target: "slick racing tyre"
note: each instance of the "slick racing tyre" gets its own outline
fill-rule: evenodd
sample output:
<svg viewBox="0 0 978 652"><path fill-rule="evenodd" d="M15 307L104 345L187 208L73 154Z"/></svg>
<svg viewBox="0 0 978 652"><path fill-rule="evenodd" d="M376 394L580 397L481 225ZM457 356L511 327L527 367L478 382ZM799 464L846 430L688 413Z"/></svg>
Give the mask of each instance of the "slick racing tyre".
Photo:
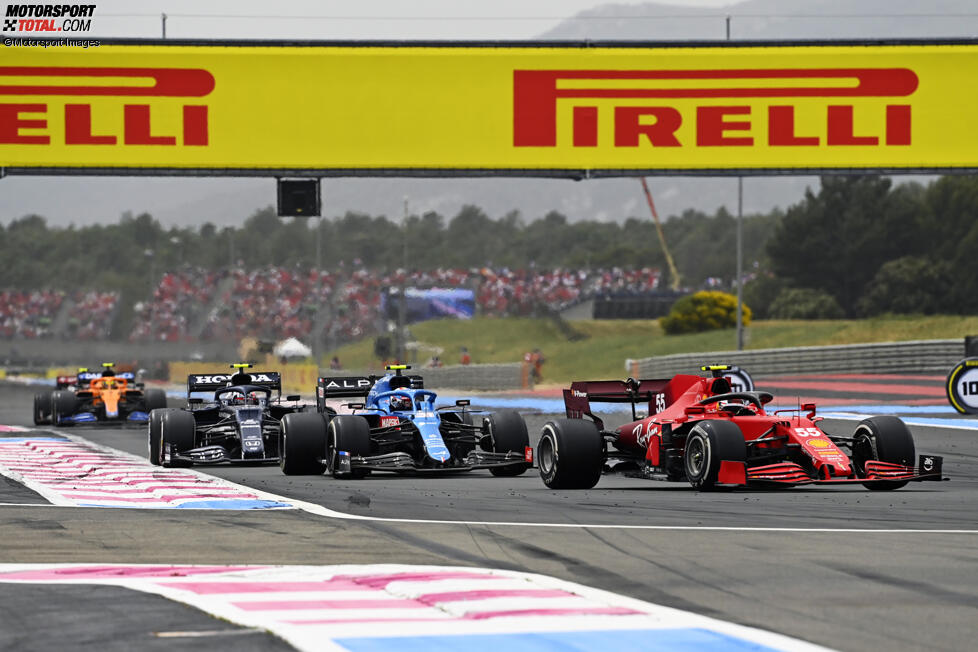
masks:
<svg viewBox="0 0 978 652"><path fill-rule="evenodd" d="M916 460L915 446L912 435L904 422L899 418L892 416L877 416L865 419L858 424L853 435L852 460L858 474L865 477L865 463L869 460L876 460L914 467ZM909 481L886 481L863 484L867 489L882 491L898 489L906 485Z"/></svg>
<svg viewBox="0 0 978 652"><path fill-rule="evenodd" d="M529 445L527 428L523 417L515 411L501 411L492 414L486 419L486 423L492 446L492 453L517 453L524 459L526 449ZM506 466L490 468L491 475L499 477L510 477L522 475L531 465L524 463Z"/></svg>
<svg viewBox="0 0 978 652"><path fill-rule="evenodd" d="M561 419L545 423L536 451L540 475L546 485L552 489L588 489L594 487L599 480L605 460L604 441L595 424L581 419Z"/></svg>
<svg viewBox="0 0 978 652"><path fill-rule="evenodd" d="M165 391L158 389L148 389L144 391L145 409L146 412L150 412L155 409L163 409L167 407L167 399Z"/></svg>
<svg viewBox="0 0 978 652"><path fill-rule="evenodd" d="M59 390L51 393L51 421L53 425L71 426L71 423L60 423L62 419L72 416L76 409L78 401L75 395L69 391Z"/></svg>
<svg viewBox="0 0 978 652"><path fill-rule="evenodd" d="M687 477L690 483L694 488L705 491L720 489L717 484L721 461L746 462L746 446L744 437L739 427L730 421L711 420L698 422L687 435L684 457L684 464Z"/></svg>
<svg viewBox="0 0 978 652"><path fill-rule="evenodd" d="M318 475L323 473L327 467L322 460L326 450L326 424L324 419L319 413L306 412L285 414L281 421L281 435L279 447L279 466L285 475Z"/></svg>
<svg viewBox="0 0 978 652"><path fill-rule="evenodd" d="M35 425L46 425L51 423L51 409L52 399L51 392L35 393L33 407L33 421Z"/></svg>
<svg viewBox="0 0 978 652"><path fill-rule="evenodd" d="M338 415L331 419L327 428L327 439L326 446L328 471L335 478L348 478L359 479L369 475L370 471L366 469L353 469L348 473L340 471L339 453L345 450L351 457L362 456L368 456L370 452L370 428L368 422L363 417L352 415Z"/></svg>
<svg viewBox="0 0 978 652"><path fill-rule="evenodd" d="M162 419L162 425L160 441L163 452L169 444L171 454L183 453L195 447L195 432L196 426L193 414L178 408L165 409ZM165 455L161 452L161 465L166 466L180 466L181 462L166 460Z"/></svg>
<svg viewBox="0 0 978 652"><path fill-rule="evenodd" d="M162 438L163 418L166 412L164 409L155 409L149 413L148 430L148 457L151 464L158 466L162 465Z"/></svg>

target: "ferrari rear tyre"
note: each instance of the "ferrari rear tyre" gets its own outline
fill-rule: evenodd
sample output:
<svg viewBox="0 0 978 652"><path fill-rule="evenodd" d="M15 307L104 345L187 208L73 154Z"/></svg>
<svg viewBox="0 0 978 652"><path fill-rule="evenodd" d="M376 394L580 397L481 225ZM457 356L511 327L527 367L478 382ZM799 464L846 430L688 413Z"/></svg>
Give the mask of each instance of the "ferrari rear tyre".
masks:
<svg viewBox="0 0 978 652"><path fill-rule="evenodd" d="M492 414L487 418L488 432L492 445L492 452L499 453L508 453L515 452L524 458L526 449L529 445L529 439L526 425L524 419L517 411L501 411ZM522 475L531 465L524 463L490 469L491 474L498 477L512 477Z"/></svg>
<svg viewBox="0 0 978 652"><path fill-rule="evenodd" d="M51 423L51 410L52 398L50 392L36 393L34 397L33 410L34 415L33 420L35 425L46 425Z"/></svg>
<svg viewBox="0 0 978 652"><path fill-rule="evenodd" d="M183 453L195 447L195 438L196 422L193 414L178 408L165 409L162 419L161 440L161 465L166 466L180 466L181 462L167 461L162 453L169 444L171 453Z"/></svg>
<svg viewBox="0 0 978 652"><path fill-rule="evenodd" d="M163 418L166 412L163 408L150 411L148 423L148 457L151 464L158 466L162 465L162 438Z"/></svg>
<svg viewBox="0 0 978 652"><path fill-rule="evenodd" d="M697 423L687 436L684 455L684 466L688 480L694 488L705 491L710 491L720 489L717 484L721 461L746 462L746 446L744 437L740 428L730 421L710 420Z"/></svg>
<svg viewBox="0 0 978 652"><path fill-rule="evenodd" d="M144 391L144 396L146 412L150 412L155 409L163 409L167 407L167 397L165 391L158 389L148 389Z"/></svg>
<svg viewBox="0 0 978 652"><path fill-rule="evenodd" d="M865 477L865 461L874 460L912 466L916 463L916 455L913 437L905 423L899 418L892 416L878 416L865 419L858 424L853 435L852 460L857 472ZM869 482L864 484L870 490L884 491L897 489L906 485L908 481Z"/></svg>
<svg viewBox="0 0 978 652"><path fill-rule="evenodd" d="M51 394L51 421L53 425L71 426L71 423L60 423L62 419L72 416L76 409L78 401L74 393L62 390L58 390Z"/></svg>
<svg viewBox="0 0 978 652"><path fill-rule="evenodd" d="M605 459L604 440L594 423L580 419L561 419L545 423L536 451L540 475L546 485L552 489L591 489L599 482Z"/></svg>
<svg viewBox="0 0 978 652"><path fill-rule="evenodd" d="M362 417L354 415L338 415L331 419L327 428L327 439L326 446L328 471L335 478L348 478L359 479L369 475L370 471L366 469L354 469L348 473L340 470L339 453L345 451L352 457L361 456L370 456L370 429L368 421Z"/></svg>
<svg viewBox="0 0 978 652"><path fill-rule="evenodd" d="M308 412L306 413L292 413L284 415L281 421L281 437L279 447L279 466L285 475L321 475L327 467L322 460L326 451L326 422L319 413Z"/></svg>

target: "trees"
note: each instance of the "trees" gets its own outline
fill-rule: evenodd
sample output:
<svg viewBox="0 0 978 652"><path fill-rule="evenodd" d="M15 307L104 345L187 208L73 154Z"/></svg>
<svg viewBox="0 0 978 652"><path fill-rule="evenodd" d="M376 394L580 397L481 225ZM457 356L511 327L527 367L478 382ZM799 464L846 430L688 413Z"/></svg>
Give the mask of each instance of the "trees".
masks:
<svg viewBox="0 0 978 652"><path fill-rule="evenodd" d="M858 301L882 264L901 256L920 253L923 242L919 217L923 212L924 194L919 186L903 188L891 193L891 179L874 176L836 177L822 177L822 187L817 195L808 190L802 203L789 208L766 247L774 272L791 286L824 291L834 297L848 316L856 315Z"/></svg>

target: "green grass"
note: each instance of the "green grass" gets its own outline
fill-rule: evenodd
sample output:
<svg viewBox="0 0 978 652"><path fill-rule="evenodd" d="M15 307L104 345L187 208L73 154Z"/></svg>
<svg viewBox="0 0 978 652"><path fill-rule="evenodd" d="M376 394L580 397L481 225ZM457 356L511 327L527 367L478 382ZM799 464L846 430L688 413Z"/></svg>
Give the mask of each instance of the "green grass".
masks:
<svg viewBox="0 0 978 652"><path fill-rule="evenodd" d="M547 359L543 370L545 384L564 384L573 379L623 378L627 375L624 365L626 359L681 353L732 351L736 349L736 335L734 329L695 334L666 336L654 320L607 320L572 322L573 328L589 337L578 341L568 341L550 321L543 319L486 319L468 321L444 320L425 322L410 327L413 338L424 345L442 348L441 359L446 365L457 363L461 346L468 347L473 363L519 362L527 351L540 347ZM802 321L755 321L746 331L745 348L752 349L954 338L978 333L978 317L942 316L901 316L862 320ZM373 341L372 337L329 353L324 360L336 353L346 369L380 369L380 362L373 357ZM421 348L412 362L420 366L426 363L434 350Z"/></svg>

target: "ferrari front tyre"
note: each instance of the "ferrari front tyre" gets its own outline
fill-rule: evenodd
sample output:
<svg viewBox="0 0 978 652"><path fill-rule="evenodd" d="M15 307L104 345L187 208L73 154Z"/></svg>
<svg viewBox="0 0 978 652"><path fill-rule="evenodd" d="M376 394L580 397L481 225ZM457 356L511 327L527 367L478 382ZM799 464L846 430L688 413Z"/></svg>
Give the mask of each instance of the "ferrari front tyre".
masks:
<svg viewBox="0 0 978 652"><path fill-rule="evenodd" d="M33 410L34 415L33 420L35 425L45 425L51 423L51 405L52 401L50 392L36 393L34 397Z"/></svg>
<svg viewBox="0 0 978 652"><path fill-rule="evenodd" d="M526 449L529 445L529 441L527 429L524 419L517 411L501 411L491 414L487 419L488 432L492 445L492 453L517 453L524 459ZM506 466L490 468L491 474L498 477L510 477L522 475L531 466L524 462Z"/></svg>
<svg viewBox="0 0 978 652"><path fill-rule="evenodd" d="M285 475L321 475L327 467L322 460L326 450L326 422L318 412L299 412L284 415L281 421L281 436L279 448L279 466Z"/></svg>
<svg viewBox="0 0 978 652"><path fill-rule="evenodd" d="M148 457L151 464L158 466L162 465L163 456L162 453L162 423L165 410L161 409L155 409L150 412L148 423Z"/></svg>
<svg viewBox="0 0 978 652"><path fill-rule="evenodd" d="M545 485L552 489L589 489L594 487L600 478L605 459L604 441L595 423L581 419L561 419L545 423L536 451L540 475Z"/></svg>
<svg viewBox="0 0 978 652"><path fill-rule="evenodd" d="M165 391L161 389L148 389L144 391L145 411L150 412L155 409L163 409L167 407L167 397Z"/></svg>
<svg viewBox="0 0 978 652"><path fill-rule="evenodd" d="M684 465L687 477L691 485L697 489L707 491L718 489L717 484L721 461L746 462L746 443L742 432L739 427L730 421L708 420L695 424L687 435L684 456Z"/></svg>
<svg viewBox="0 0 978 652"><path fill-rule="evenodd" d="M62 425L67 426L71 423L60 423L62 419L69 417L75 413L78 401L74 393L69 391L59 390L51 393L51 420L53 425Z"/></svg>
<svg viewBox="0 0 978 652"><path fill-rule="evenodd" d="M857 472L865 477L865 461L874 460L913 467L916 461L915 446L912 435L904 422L899 418L892 416L878 416L865 419L858 424L853 435L852 460ZM893 490L905 486L909 481L877 481L863 484L870 490Z"/></svg>
<svg viewBox="0 0 978 652"><path fill-rule="evenodd" d="M165 409L162 419L161 439L161 465L166 466L177 466L172 460L168 462L162 452L169 446L171 454L183 453L195 447L195 436L196 424L194 415L179 408Z"/></svg>
<svg viewBox="0 0 978 652"><path fill-rule="evenodd" d="M349 478L358 479L369 475L369 469L353 469L349 472L341 471L339 456L340 452L347 452L351 458L369 456L370 452L370 429L368 421L362 417L354 415L337 415L330 420L327 429L327 438L326 447L328 472L335 478Z"/></svg>

